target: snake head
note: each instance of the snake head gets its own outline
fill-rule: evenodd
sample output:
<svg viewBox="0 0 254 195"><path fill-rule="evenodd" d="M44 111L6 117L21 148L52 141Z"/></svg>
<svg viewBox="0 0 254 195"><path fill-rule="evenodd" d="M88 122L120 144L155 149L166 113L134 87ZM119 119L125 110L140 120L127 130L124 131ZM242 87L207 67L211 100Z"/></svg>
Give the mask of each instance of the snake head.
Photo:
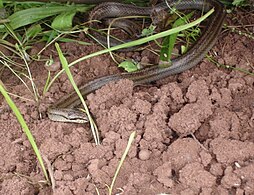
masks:
<svg viewBox="0 0 254 195"><path fill-rule="evenodd" d="M67 108L49 108L47 112L49 118L54 121L61 122L79 123L87 123L88 121L88 119L86 113L82 111L77 109Z"/></svg>

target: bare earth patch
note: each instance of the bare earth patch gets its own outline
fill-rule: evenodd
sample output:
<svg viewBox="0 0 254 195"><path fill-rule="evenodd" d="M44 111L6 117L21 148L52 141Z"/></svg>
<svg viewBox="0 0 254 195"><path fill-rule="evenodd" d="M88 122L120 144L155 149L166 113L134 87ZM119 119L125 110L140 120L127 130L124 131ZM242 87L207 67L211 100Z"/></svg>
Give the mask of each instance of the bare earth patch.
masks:
<svg viewBox="0 0 254 195"><path fill-rule="evenodd" d="M116 182L114 193L131 194L158 194L162 193L173 194L254 194L254 77L237 71L217 67L205 59L196 67L183 73L158 82L154 85L140 86L133 89L133 83L126 79L103 87L87 97L87 102L99 128L102 142L101 146L95 146L88 125L65 124L50 121L45 115L47 107L65 94L70 93L72 88L65 74L61 76L42 100L39 109L31 102L16 98L14 99L25 118L35 138L41 152L51 163L57 188L52 191L50 187L40 185L39 181L44 179L39 165L28 141L16 119L6 104L2 99L0 110L0 194L95 194L96 186L102 195L107 193L106 184L110 185L119 161L127 144L131 132L136 131L137 135L125 161ZM254 72L254 40L234 33L225 32L220 35L219 40L213 49L219 62ZM78 86L96 77L120 72L107 54L80 63L72 69ZM100 49L96 46L80 46L70 43L60 45L70 61ZM32 97L10 72L6 71L1 79L10 91L24 97L32 99ZM32 72L41 93L47 76L47 71L42 63L32 64ZM44 56L57 55L52 47L43 53ZM145 58L146 52L142 52L140 59ZM249 24L254 23L253 17ZM133 52L127 55L137 55Z"/></svg>

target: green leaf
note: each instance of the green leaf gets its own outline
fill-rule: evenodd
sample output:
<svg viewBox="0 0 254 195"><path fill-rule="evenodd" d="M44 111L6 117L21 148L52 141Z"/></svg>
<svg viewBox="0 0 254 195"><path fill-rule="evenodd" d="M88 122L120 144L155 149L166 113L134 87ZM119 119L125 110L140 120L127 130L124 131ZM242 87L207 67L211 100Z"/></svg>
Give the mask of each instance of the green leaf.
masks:
<svg viewBox="0 0 254 195"><path fill-rule="evenodd" d="M160 60L163 61L167 61L169 62L171 58L173 49L179 32L178 32L164 38L163 43L163 45L160 54ZM184 24L186 24L189 19L193 14L195 12L192 12L188 14L181 18L178 18L174 23L172 26L172 28L175 28Z"/></svg>
<svg viewBox="0 0 254 195"><path fill-rule="evenodd" d="M23 26L37 22L45 18L63 13L70 12L72 11L75 12L77 11L84 12L90 9L92 7L91 6L71 5L63 5L61 6L52 5L48 6L44 6L33 8L31 8L15 12L15 13L8 17L8 18L10 21L10 25L14 30Z"/></svg>
<svg viewBox="0 0 254 195"><path fill-rule="evenodd" d="M40 24L36 24L38 25L32 25L31 28L30 26L26 32L26 37L24 42L27 40L35 38L41 31L42 33L42 29Z"/></svg>
<svg viewBox="0 0 254 195"><path fill-rule="evenodd" d="M156 27L157 26L151 25L148 27L150 28L146 28L142 30L141 37L145 37L153 34Z"/></svg>
<svg viewBox="0 0 254 195"><path fill-rule="evenodd" d="M75 16L76 12L74 11L69 11L71 12L66 12L62 13L56 17L53 21L51 27L52 25L52 28L59 30L67 30L71 29L72 25L73 17Z"/></svg>
<svg viewBox="0 0 254 195"><path fill-rule="evenodd" d="M136 64L129 60L127 60L122 62L117 66L123 68L128 72L133 72L138 70L138 66Z"/></svg>
<svg viewBox="0 0 254 195"><path fill-rule="evenodd" d="M181 46L181 52L182 54L186 52L187 48L186 46L182 45Z"/></svg>

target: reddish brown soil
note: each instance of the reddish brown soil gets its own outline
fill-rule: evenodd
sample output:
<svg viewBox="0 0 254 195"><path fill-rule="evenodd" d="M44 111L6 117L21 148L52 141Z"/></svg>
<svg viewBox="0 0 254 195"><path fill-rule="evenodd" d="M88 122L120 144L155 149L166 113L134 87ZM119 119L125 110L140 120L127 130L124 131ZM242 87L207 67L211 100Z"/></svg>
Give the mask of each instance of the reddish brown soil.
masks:
<svg viewBox="0 0 254 195"><path fill-rule="evenodd" d="M13 97L15 102L23 114L43 156L50 162L55 182L54 190L49 186L43 185L44 177L31 147L15 117L1 97L0 118L0 194L95 194L96 186L101 194L107 194L106 184L110 185L117 166L132 131L136 131L137 135L117 178L114 193L131 195L140 194L203 194L254 194L254 77L238 71L223 68L219 68L212 63L205 60L196 67L183 73L158 82L156 84L134 88L132 81L122 80L117 83L112 83L89 95L87 101L97 123L103 143L99 146L95 146L88 125L67 124L50 121L45 115L47 107L65 94L73 90L66 76L62 75L54 84L50 90L42 99L39 109L33 102ZM217 53L217 60L221 63L254 72L254 40L234 33L223 30L212 53ZM119 71L108 55L103 55L80 63L72 69L73 74L78 85L96 77L115 73ZM15 76L6 70L1 78L10 92L29 99L33 98ZM80 46L69 43L60 45L70 61L100 49L96 46ZM41 95L47 76L47 71L44 67L44 62L32 64L31 70ZM253 32L254 17L242 14L230 18L226 23L235 24L252 24L249 30ZM53 47L46 50L41 57L58 56ZM146 58L147 52L143 52L141 57ZM32 52L37 52L35 47Z"/></svg>

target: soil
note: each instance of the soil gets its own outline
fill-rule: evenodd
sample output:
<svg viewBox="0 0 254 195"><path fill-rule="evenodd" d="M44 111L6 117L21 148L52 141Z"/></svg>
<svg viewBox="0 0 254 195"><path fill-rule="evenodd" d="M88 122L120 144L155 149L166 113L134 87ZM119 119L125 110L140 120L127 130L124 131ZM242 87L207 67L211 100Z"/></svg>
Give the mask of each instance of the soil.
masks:
<svg viewBox="0 0 254 195"><path fill-rule="evenodd" d="M96 187L101 194L107 194L107 185L110 185L120 159L124 151L131 133L136 130L136 137L126 158L118 176L114 187L113 194L125 194L129 195L142 194L203 194L254 194L254 76L239 71L217 66L205 59L198 66L182 73L146 86L133 87L133 82L126 80L108 84L87 97L87 102L100 131L102 145L95 146L88 124L72 124L53 122L48 119L45 113L46 109L64 95L69 93L73 90L65 74L61 76L41 99L39 106L32 101L33 97L20 81L9 71L5 70L1 78L9 92L16 94L23 98L12 96L24 117L44 158L49 161L48 168L52 169L55 185L51 186L44 185L44 176L32 149L20 125L2 97L0 111L0 194L60 194L96 194ZM218 62L254 73L254 39L224 29L220 35L216 46L212 49L211 54L215 54ZM81 85L94 78L119 72L118 68L108 55L102 55L79 63L72 70L76 83ZM96 44L89 46L82 46L72 43L63 43L61 47L69 62L100 49ZM247 25L244 30L253 31L254 18L252 13L240 12L228 14L226 24L231 25ZM40 94L42 93L48 73L43 61L31 64L31 71ZM60 70L59 61L55 50L52 46L43 52L42 57L47 58L52 56L55 61L55 70ZM140 53L132 52L125 55L138 57L152 62L154 57L147 50ZM32 49L31 53L36 53L43 46L39 44ZM84 35L80 34L79 39L89 41Z"/></svg>

